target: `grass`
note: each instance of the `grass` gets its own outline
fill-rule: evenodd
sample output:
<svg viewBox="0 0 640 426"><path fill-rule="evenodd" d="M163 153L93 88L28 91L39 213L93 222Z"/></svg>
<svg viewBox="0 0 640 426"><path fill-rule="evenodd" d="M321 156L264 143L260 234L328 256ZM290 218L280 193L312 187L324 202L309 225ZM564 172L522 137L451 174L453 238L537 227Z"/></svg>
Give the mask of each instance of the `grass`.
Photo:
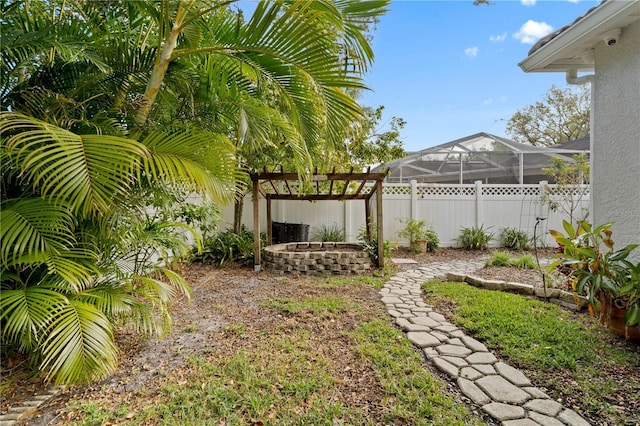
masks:
<svg viewBox="0 0 640 426"><path fill-rule="evenodd" d="M277 318L263 326L248 318L238 318L220 330L217 342L206 355L193 357L175 373L159 378L159 388L148 388L125 397L108 397L100 403L81 401L69 407L75 424L107 424L127 420L127 424L200 425L372 425L383 424L424 425L479 425L483 422L446 390L446 385L424 369L425 359L395 326L378 302L366 300L382 282L380 277L311 277L278 283L293 289L285 297L274 294L260 304L265 318ZM622 344L584 315L573 314L556 306L512 294L484 290L458 283L442 283L434 281L423 285L428 303L453 312L451 320L501 355L507 363L521 369L553 398L603 424L636 424L638 415L615 406L640 400L639 353Z"/></svg>
<svg viewBox="0 0 640 426"><path fill-rule="evenodd" d="M304 285L298 280L288 285L302 287L293 297L272 297L261 306L281 319L272 326L262 327L238 320L221 330L227 344L213 347L207 356L190 357L188 364L179 373L163 378L159 391L149 389L120 401L101 404L79 402L67 410L80 414L76 424L104 424L127 418L130 424L199 425L376 425L380 424L429 425L481 425L481 421L447 392L446 385L426 371L421 354L392 323L385 311L374 299L367 309L344 294L362 297L369 294L377 281L357 278L334 277L320 279L311 277ZM328 335L321 334L321 322L331 323L330 330L341 324L349 324Z"/></svg>
<svg viewBox="0 0 640 426"><path fill-rule="evenodd" d="M383 276L377 275L344 276L329 276L324 275L315 277L314 282L317 287L324 289L332 289L346 286L363 285L369 285L378 290L384 287L385 279ZM390 276L389 271L384 276Z"/></svg>
<svg viewBox="0 0 640 426"><path fill-rule="evenodd" d="M577 402L593 415L607 418L610 424L633 424L640 420L637 413L624 413L614 408L617 401L640 401L640 374L636 374L634 379L621 381L616 378L615 372L637 373L640 362L640 354L631 347L621 344L591 318L583 314L574 314L554 305L508 293L484 290L458 283L443 283L432 281L423 285L429 304L454 306L452 320L468 333L485 342L488 347L501 353L508 363L524 370L530 377L534 377L537 385L553 389L554 396L566 401ZM632 373L624 377L634 377Z"/></svg>
<svg viewBox="0 0 640 426"><path fill-rule="evenodd" d="M524 254L517 258L512 258L507 252L497 251L485 262L485 266L496 266L500 267L504 266L513 267L524 269L537 269L537 264L535 258L529 254Z"/></svg>
<svg viewBox="0 0 640 426"><path fill-rule="evenodd" d="M379 320L360 325L355 334L358 353L372 363L387 396L384 405L388 409L383 418L384 424L401 424L424 425L440 424L445 425L458 425L483 424L478 420L470 417L465 406L443 393L442 383L426 371L422 365L422 359L415 351L413 346L396 328L389 325L387 321Z"/></svg>
<svg viewBox="0 0 640 426"><path fill-rule="evenodd" d="M290 314L295 314L304 311L319 314L325 311L332 314L344 312L351 307L351 303L347 299L330 295L324 295L322 296L311 296L296 300L287 298L283 299L274 299L262 304L265 306L273 309L277 309Z"/></svg>

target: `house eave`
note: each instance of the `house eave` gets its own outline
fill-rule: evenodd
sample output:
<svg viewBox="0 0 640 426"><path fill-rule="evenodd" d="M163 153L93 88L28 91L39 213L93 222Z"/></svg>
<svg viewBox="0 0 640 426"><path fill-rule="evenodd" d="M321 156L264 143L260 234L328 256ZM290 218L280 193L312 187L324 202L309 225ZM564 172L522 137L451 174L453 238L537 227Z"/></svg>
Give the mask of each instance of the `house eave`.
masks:
<svg viewBox="0 0 640 426"><path fill-rule="evenodd" d="M572 24L562 30L545 44L529 54L529 56L517 65L525 72L565 72L570 70L581 71L593 71L594 67L593 58L593 49L599 43L604 43L604 34L611 30L623 28L640 19L640 1L636 0L629 1L623 0L608 0L596 7Z"/></svg>

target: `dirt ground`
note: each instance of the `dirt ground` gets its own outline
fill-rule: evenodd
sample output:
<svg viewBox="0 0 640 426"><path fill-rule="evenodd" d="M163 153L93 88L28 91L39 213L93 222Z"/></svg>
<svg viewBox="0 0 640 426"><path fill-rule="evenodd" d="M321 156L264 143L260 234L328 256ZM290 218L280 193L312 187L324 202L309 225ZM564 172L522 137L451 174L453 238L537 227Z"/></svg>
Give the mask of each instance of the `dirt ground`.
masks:
<svg viewBox="0 0 640 426"><path fill-rule="evenodd" d="M136 335L125 330L119 334L120 364L114 375L92 386L72 387L62 391L40 408L36 415L20 423L24 425L47 425L64 424L73 420L73 413L69 413L67 407L71 401L88 397L97 402L107 404L126 399L140 390L159 387L166 377L179 375L190 356L207 356L231 352L238 344L251 345L251 339L260 338L260 333L247 332L240 343L225 331L235 323L250 324L252 328L264 330L286 321L277 311L261 309L259 303L272 298L294 298L309 290L309 286L281 285L300 279L289 275L277 275L266 272L255 273L249 268L218 269L208 265L195 264L185 267L184 274L194 289L191 304L183 300L173 308L173 331L162 340L142 340ZM27 378L19 365L10 369L3 365L3 382L10 373L15 381L3 391L0 411L4 413L9 407L19 405L22 400L42 388L40 380ZM350 372L358 380L345 382L344 398L358 399L352 402L356 405L380 399L375 386L370 386L375 380L370 370ZM519 270L500 268L484 268L476 274L485 277L541 285L540 271L535 270ZM417 255L404 250L394 253L394 257L414 258L421 263L475 257L479 253L456 249L440 249L435 252ZM384 309L374 288L356 288L346 287L344 296L353 298L373 313ZM315 326L325 341L340 341L342 331L351 327L348 318L344 324L333 324L330 328ZM339 351L340 345L333 345L335 352L332 357L350 368L354 365L348 351ZM453 383L450 387L452 392L458 392Z"/></svg>

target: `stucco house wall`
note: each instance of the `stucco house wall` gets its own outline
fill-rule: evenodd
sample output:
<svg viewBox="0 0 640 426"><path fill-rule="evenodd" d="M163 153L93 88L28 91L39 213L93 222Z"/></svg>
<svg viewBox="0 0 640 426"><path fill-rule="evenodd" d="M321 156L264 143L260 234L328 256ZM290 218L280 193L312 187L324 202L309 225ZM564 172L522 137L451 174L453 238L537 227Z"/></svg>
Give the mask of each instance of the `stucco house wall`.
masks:
<svg viewBox="0 0 640 426"><path fill-rule="evenodd" d="M593 84L592 123L593 123L591 145L592 160L591 181L591 223L598 224L609 222L615 222L613 230L617 249L632 243L640 243L640 21L624 28L618 43L611 47L602 42L595 46L595 75ZM636 261L640 260L640 249L636 249L633 256Z"/></svg>

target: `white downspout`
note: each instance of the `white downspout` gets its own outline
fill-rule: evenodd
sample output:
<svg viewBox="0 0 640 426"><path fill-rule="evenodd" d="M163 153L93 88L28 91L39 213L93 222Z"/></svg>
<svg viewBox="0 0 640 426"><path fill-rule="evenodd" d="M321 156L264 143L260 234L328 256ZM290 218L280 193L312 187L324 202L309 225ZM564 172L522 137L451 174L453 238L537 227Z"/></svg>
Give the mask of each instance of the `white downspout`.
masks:
<svg viewBox="0 0 640 426"><path fill-rule="evenodd" d="M593 172L593 166L594 130L594 113L595 109L594 88L594 83L595 74L591 74L579 77L577 77L577 70L573 69L566 72L566 80L569 85L583 85L590 82L590 148L589 163L590 167L589 186L591 189L591 184ZM593 221L594 203L594 199L592 191L590 189L589 200L589 213Z"/></svg>
<svg viewBox="0 0 640 426"><path fill-rule="evenodd" d="M591 74L579 77L577 77L577 69L571 69L566 72L566 80L568 84L573 85L583 85L587 83L593 83L595 75ZM591 95L593 95L593 89L590 90L592 91Z"/></svg>

